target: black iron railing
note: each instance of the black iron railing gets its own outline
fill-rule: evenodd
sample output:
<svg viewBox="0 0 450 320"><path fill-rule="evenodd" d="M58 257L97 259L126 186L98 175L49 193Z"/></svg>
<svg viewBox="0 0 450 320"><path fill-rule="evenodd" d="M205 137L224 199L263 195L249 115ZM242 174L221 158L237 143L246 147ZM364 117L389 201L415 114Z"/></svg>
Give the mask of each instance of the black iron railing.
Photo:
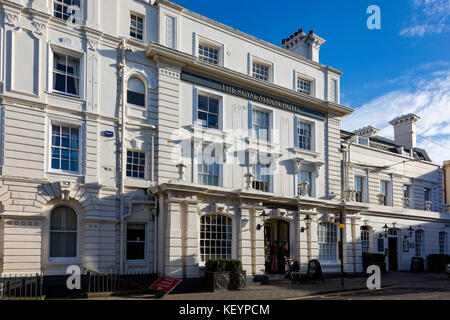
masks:
<svg viewBox="0 0 450 320"><path fill-rule="evenodd" d="M0 277L0 300L25 299L40 299L43 295L43 277L38 274L34 275L24 275L6 276Z"/></svg>

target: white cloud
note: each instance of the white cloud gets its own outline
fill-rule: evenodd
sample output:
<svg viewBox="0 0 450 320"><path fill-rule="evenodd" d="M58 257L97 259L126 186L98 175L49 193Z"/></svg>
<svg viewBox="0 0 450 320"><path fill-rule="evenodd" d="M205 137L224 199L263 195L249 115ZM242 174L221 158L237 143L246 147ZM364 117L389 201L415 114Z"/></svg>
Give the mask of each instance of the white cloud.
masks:
<svg viewBox="0 0 450 320"><path fill-rule="evenodd" d="M450 12L450 0L413 0L413 13L406 23L405 21L406 26L398 33L402 36L411 37L417 36L422 37L426 34L440 34L450 30L449 22Z"/></svg>
<svg viewBox="0 0 450 320"><path fill-rule="evenodd" d="M450 160L450 68L438 71L426 73L421 75L415 74L415 85L408 88L403 88L389 92L364 104L351 115L345 118L342 123L343 130L353 131L359 128L371 125L376 127L381 130L380 135L389 138L393 138L393 130L389 122L396 117L404 114L411 113L417 114L421 119L417 122L418 146L426 150L433 162L440 163L444 160ZM424 68L416 68L419 70ZM425 139L421 138L422 135Z"/></svg>

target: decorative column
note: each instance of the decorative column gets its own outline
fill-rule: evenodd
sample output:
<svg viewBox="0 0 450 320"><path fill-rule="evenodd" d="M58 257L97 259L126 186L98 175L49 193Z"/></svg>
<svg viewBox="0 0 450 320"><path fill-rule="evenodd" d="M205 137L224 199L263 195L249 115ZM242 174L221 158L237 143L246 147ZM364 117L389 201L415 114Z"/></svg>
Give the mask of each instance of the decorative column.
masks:
<svg viewBox="0 0 450 320"><path fill-rule="evenodd" d="M165 233L164 240L164 245L160 247L164 252L164 274L170 277L179 278L183 276L182 267L183 269L182 245L183 243L182 237L181 226L182 222L181 217L181 205L177 202L171 202L170 197L167 201L167 213L165 225L163 229Z"/></svg>
<svg viewBox="0 0 450 320"><path fill-rule="evenodd" d="M254 222L250 223L250 212L251 208L246 206L240 206L240 213L239 226L240 224L239 232L238 257L242 262L242 267L244 271L245 269L248 275L252 274L253 270L252 269L252 230L251 228Z"/></svg>
<svg viewBox="0 0 450 320"><path fill-rule="evenodd" d="M298 260L301 267L301 272L306 272L307 265L311 255L310 252L310 240L309 227L307 230L304 220L307 214L306 212L300 208L297 212L297 222L295 230L298 236L297 245L297 251L296 255ZM304 228L302 233L301 231L302 227Z"/></svg>
<svg viewBox="0 0 450 320"><path fill-rule="evenodd" d="M196 277L200 276L199 271L198 265L200 261L199 252L198 245L199 247L199 235L200 233L198 228L200 219L199 214L198 207L198 203L194 196L192 200L187 201L185 215L186 213L185 237L186 235L185 244L185 251L184 249L185 257L184 256L185 264L185 276L189 278L192 277Z"/></svg>
<svg viewBox="0 0 450 320"><path fill-rule="evenodd" d="M265 248L264 237L264 223L260 217L263 212L263 208L256 208L254 212L253 216L255 228L252 228L252 232L254 236L252 240L252 251L253 251L252 255L255 271L254 269L254 274L265 274L265 253L264 246ZM259 223L261 227L260 230L257 230L256 227Z"/></svg>
<svg viewBox="0 0 450 320"><path fill-rule="evenodd" d="M358 271L358 263L360 266L362 262L361 257L360 233L358 232L360 228L359 223L361 217L358 215L351 215L347 214L346 218L345 216L346 228L344 234L344 272L348 273L361 272L362 269Z"/></svg>

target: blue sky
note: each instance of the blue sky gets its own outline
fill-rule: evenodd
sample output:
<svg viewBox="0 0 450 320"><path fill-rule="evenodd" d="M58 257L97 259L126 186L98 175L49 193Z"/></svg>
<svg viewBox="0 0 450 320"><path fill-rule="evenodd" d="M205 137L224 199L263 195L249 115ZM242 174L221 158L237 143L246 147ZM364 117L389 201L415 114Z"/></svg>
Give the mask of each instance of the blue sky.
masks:
<svg viewBox="0 0 450 320"><path fill-rule="evenodd" d="M341 82L341 103L356 109L355 113L343 120L342 128L351 131L367 125L372 125L382 130L381 135L392 138L394 133L388 122L397 116L411 112L422 117L418 124L418 146L426 149L434 162L439 163L450 158L450 0L348 0L344 1L322 0L307 1L301 0L292 1L242 0L215 1L197 0L171 0L181 6L274 44L281 45L281 40L301 28L306 32L312 30L327 41L322 47L320 53L320 62L338 69L344 72ZM378 5L381 10L381 30L369 30L365 24L369 16L366 12L369 5Z"/></svg>

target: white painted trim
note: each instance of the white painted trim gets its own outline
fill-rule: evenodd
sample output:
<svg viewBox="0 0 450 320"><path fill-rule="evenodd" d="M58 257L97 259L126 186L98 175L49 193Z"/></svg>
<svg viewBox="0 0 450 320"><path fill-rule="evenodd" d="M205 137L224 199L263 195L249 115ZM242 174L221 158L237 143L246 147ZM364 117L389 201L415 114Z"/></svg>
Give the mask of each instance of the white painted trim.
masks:
<svg viewBox="0 0 450 320"><path fill-rule="evenodd" d="M294 91L298 92L297 80L300 78L304 80L312 82L311 83L311 92L309 96L313 97L317 97L316 87L317 89L316 81L317 83L316 78L310 76L300 72L296 70L294 70L293 89Z"/></svg>
<svg viewBox="0 0 450 320"><path fill-rule="evenodd" d="M209 38L197 33L198 32L194 32L194 49L193 47L194 56L198 58L199 56L199 44L202 43L216 48L220 50L219 57L219 66L226 67L225 60L226 52L226 48L224 44Z"/></svg>
<svg viewBox="0 0 450 320"><path fill-rule="evenodd" d="M248 55L248 75L253 78L253 71L252 73L253 68L253 64L254 62L265 65L269 67L269 77L267 81L267 82L271 83L275 83L275 68L274 63L268 60L261 58L250 53ZM259 79L259 80L264 81L264 80Z"/></svg>
<svg viewBox="0 0 450 320"><path fill-rule="evenodd" d="M174 27L173 25L174 31L173 38L174 36L174 45L173 49L178 50L179 46L179 32L180 28L178 26L178 19L176 15L164 13L164 24L163 26L164 30L164 45L165 45L171 48L172 47L168 46L167 39L167 22L168 18L173 18L174 20Z"/></svg>
<svg viewBox="0 0 450 320"><path fill-rule="evenodd" d="M146 28L147 18L145 14L140 13L133 10L131 10L129 11L128 20L128 25L127 34L128 38L132 39L135 41L140 42L145 44L147 41L146 36ZM143 30L142 40L135 38L130 35L131 27L131 15L134 15L143 19L143 27L142 32Z"/></svg>
<svg viewBox="0 0 450 320"><path fill-rule="evenodd" d="M68 176L77 177L85 175L86 151L86 127L85 122L81 120L69 119L51 115L47 115L45 122L45 136L46 138L44 155L45 153L44 163L45 173L50 174L55 174L64 176ZM72 172L54 169L51 168L51 162L52 134L51 125L56 124L63 126L78 127L79 129L79 153L78 166L79 172Z"/></svg>
<svg viewBox="0 0 450 320"><path fill-rule="evenodd" d="M269 143L273 143L273 139L274 119L274 110L270 108L268 108L264 105L258 104L253 102L249 102L249 106L251 103L252 109L252 113L254 110L270 114L269 115L269 121L268 136L269 140L268 141L264 141L262 142ZM251 139L257 141L256 136L255 138L252 134ZM252 118L252 127L249 129L253 130L253 115Z"/></svg>
<svg viewBox="0 0 450 320"><path fill-rule="evenodd" d="M42 258L42 269L59 267L65 274L65 268L69 265L75 264L83 267L84 247L84 243L85 239L84 234L84 224L83 219L85 216L84 210L78 202L74 200L66 201L60 199L56 199L43 207L42 214L45 218L42 223L43 224L42 229L43 230L41 246ZM73 258L50 258L50 215L53 210L61 206L67 206L74 210L77 216L77 256Z"/></svg>
<svg viewBox="0 0 450 320"><path fill-rule="evenodd" d="M212 129L215 130L222 131L225 126L225 119L224 112L225 98L226 96L222 93L218 91L203 87L195 86L194 87L194 92L193 103L196 103L195 107L197 111L197 116L194 120L194 125L197 125L196 121L198 118L198 95L203 93L205 95L210 96L214 98L219 100L219 128L217 129ZM207 128L201 127L205 130L211 130L211 128Z"/></svg>
<svg viewBox="0 0 450 320"><path fill-rule="evenodd" d="M146 222L140 221L136 221L128 220L127 222L126 220L125 237L124 235L125 241L125 250L124 255L126 262L126 266L134 267L139 266L147 266L149 253L148 255L148 252L149 248L148 244L150 244L149 231L149 224ZM128 241L127 237L128 227L129 224L134 225L144 225L144 232L145 236L144 243L144 259L142 260L129 260L125 257L127 257L127 249ZM131 210L131 208L128 209Z"/></svg>
<svg viewBox="0 0 450 320"><path fill-rule="evenodd" d="M311 150L305 150L308 151L318 153L317 129L317 125L315 120L312 120L309 118L299 114L298 116L297 114L298 119L298 123L302 122L311 125ZM295 138L298 139L298 132L295 133ZM303 149L298 148L302 151Z"/></svg>
<svg viewBox="0 0 450 320"><path fill-rule="evenodd" d="M72 47L62 46L61 43L55 43L49 40L48 47L48 67L47 65L48 73L48 84L47 91L50 93L59 94L64 96L78 99L83 100L85 99L86 85L85 79L87 72L86 53L80 50L77 50ZM55 52L75 57L79 59L80 67L79 65L80 72L79 95L74 95L62 92L57 91L53 89L53 68L54 54Z"/></svg>

